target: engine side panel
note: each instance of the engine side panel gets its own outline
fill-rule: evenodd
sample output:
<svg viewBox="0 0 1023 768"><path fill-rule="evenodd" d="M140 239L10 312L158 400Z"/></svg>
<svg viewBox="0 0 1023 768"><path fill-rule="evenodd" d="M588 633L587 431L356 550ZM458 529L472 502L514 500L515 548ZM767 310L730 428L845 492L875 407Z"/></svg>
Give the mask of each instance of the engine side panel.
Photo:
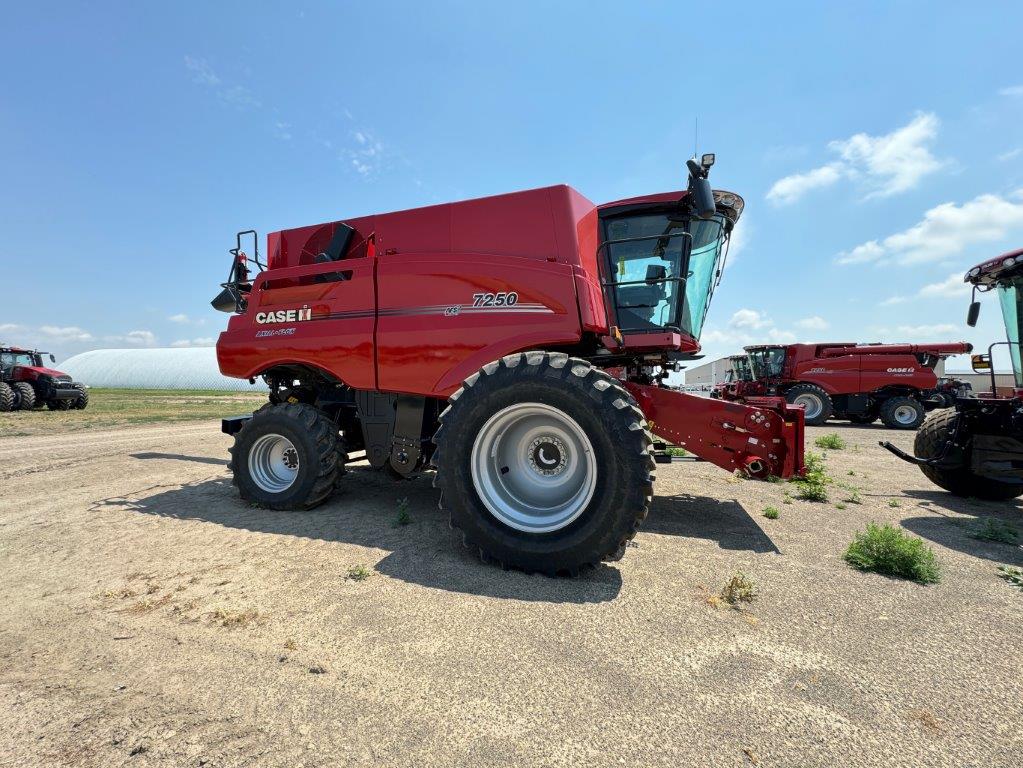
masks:
<svg viewBox="0 0 1023 768"><path fill-rule="evenodd" d="M490 361L523 349L575 343L581 336L572 266L526 258L477 254L424 253L414 255L380 256L378 267L379 318L377 323L378 383L380 390L444 397L455 391L464 379Z"/></svg>

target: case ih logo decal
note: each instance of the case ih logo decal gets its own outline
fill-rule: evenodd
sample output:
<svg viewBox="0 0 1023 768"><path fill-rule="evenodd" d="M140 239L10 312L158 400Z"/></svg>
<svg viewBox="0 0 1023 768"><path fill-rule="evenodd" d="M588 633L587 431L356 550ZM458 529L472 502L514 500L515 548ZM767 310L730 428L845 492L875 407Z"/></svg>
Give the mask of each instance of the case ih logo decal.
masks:
<svg viewBox="0 0 1023 768"><path fill-rule="evenodd" d="M885 372L895 374L900 374L904 373L911 374L915 372L915 368L909 367L894 367L890 368L887 368Z"/></svg>
<svg viewBox="0 0 1023 768"><path fill-rule="evenodd" d="M312 310L308 306L301 309L283 310L267 312L260 312L255 315L255 322L258 324L264 324L307 321L311 319Z"/></svg>

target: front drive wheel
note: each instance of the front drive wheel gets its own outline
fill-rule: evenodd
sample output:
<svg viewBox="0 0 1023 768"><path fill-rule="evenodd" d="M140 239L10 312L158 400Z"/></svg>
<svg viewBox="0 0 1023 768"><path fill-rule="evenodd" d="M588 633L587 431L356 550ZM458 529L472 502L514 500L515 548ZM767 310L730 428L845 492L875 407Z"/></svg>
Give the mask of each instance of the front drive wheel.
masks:
<svg viewBox="0 0 1023 768"><path fill-rule="evenodd" d="M1023 495L1023 487L976 476L967 467L941 468L921 465L921 469L925 476L940 487L958 496L973 497L989 500L1007 500ZM949 409L941 409L931 412L915 435L914 444L914 454L921 458L931 458L938 455L953 431L959 412Z"/></svg>
<svg viewBox="0 0 1023 768"><path fill-rule="evenodd" d="M10 385L15 395L15 407L19 410L30 410L34 408L36 403L36 398L35 391L29 382L16 382Z"/></svg>
<svg viewBox="0 0 1023 768"><path fill-rule="evenodd" d="M452 526L462 532L465 544L485 559L532 572L569 575L600 561L618 559L648 512L653 480L652 442L643 415L630 395L614 379L584 361L558 353L532 352L507 356L488 365L465 381L441 416L441 426L433 437L437 447L432 460L437 472L434 483L441 491L441 508L449 511Z"/></svg>
<svg viewBox="0 0 1023 768"><path fill-rule="evenodd" d="M833 404L831 398L822 387L812 384L801 383L793 386L785 392L785 400L790 404L803 407L804 411L804 424L811 426L824 424L833 413Z"/></svg>
<svg viewBox="0 0 1023 768"><path fill-rule="evenodd" d="M230 450L233 481L244 500L276 510L310 509L325 501L332 493L343 471L346 457L337 425L324 413L309 404L268 404L257 410L236 435L234 444Z"/></svg>
<svg viewBox="0 0 1023 768"><path fill-rule="evenodd" d="M912 397L900 396L889 398L882 403L880 410L881 421L887 426L894 429L916 429L923 423L926 413L922 403Z"/></svg>

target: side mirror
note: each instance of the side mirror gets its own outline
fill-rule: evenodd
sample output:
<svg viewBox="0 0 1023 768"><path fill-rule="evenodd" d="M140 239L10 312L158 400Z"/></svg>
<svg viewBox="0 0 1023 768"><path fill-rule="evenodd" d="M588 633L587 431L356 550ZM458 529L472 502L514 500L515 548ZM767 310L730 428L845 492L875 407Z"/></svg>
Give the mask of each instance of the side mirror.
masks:
<svg viewBox="0 0 1023 768"><path fill-rule="evenodd" d="M49 354L49 358L52 363L54 363L56 362L55 357L53 354Z"/></svg>
<svg viewBox="0 0 1023 768"><path fill-rule="evenodd" d="M689 172L688 190L691 206L697 217L704 219L712 218L716 213L716 206L714 200L712 188L707 178L709 169L694 159L686 161Z"/></svg>
<svg viewBox="0 0 1023 768"><path fill-rule="evenodd" d="M973 371L979 373L991 371L991 360L990 355L986 354L971 355L971 364Z"/></svg>
<svg viewBox="0 0 1023 768"><path fill-rule="evenodd" d="M647 266L645 279L647 283L652 283L664 280L667 276L666 266L660 265L656 265L652 264Z"/></svg>
<svg viewBox="0 0 1023 768"><path fill-rule="evenodd" d="M974 300L969 306L966 320L966 324L970 327L975 327L977 323L981 306L980 302Z"/></svg>

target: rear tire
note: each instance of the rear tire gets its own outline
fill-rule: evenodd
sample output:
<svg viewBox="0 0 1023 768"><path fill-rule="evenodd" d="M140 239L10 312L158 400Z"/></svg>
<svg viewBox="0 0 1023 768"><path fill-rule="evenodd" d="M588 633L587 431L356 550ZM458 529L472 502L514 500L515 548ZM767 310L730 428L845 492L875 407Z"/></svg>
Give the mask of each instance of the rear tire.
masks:
<svg viewBox="0 0 1023 768"><path fill-rule="evenodd" d="M921 465L922 473L935 484L957 496L972 497L988 500L1009 500L1023 495L1023 486L1008 484L995 480L978 477L965 467L949 469ZM938 455L954 429L959 413L953 410L941 409L930 413L916 434L914 442L914 454L921 458L931 458Z"/></svg>
<svg viewBox="0 0 1023 768"><path fill-rule="evenodd" d="M5 382L0 382L0 412L6 412L14 410L14 393L10 386Z"/></svg>
<svg viewBox="0 0 1023 768"><path fill-rule="evenodd" d="M917 429L924 421L926 412L922 404L916 399L905 396L887 398L880 406L880 416L884 424L890 428L897 429Z"/></svg>
<svg viewBox="0 0 1023 768"><path fill-rule="evenodd" d="M574 575L585 567L620 558L647 514L654 487L652 441L644 418L634 399L618 382L585 361L561 353L533 352L510 355L485 366L452 395L434 438L435 487L441 490L440 508L448 510L452 527L461 531L465 545L483 559L530 572Z"/></svg>
<svg viewBox="0 0 1023 768"><path fill-rule="evenodd" d="M55 399L47 402L47 405L50 410L59 411L65 411L71 409L71 401L67 399Z"/></svg>
<svg viewBox="0 0 1023 768"><path fill-rule="evenodd" d="M814 384L802 383L793 386L785 392L785 399L790 404L804 406L804 424L811 426L823 425L833 413L833 404L830 397L824 389Z"/></svg>
<svg viewBox="0 0 1023 768"><path fill-rule="evenodd" d="M311 405L286 403L277 405L268 404L256 411L235 436L235 442L231 449L230 469L241 496L245 501L276 510L311 509L327 500L339 483L347 457L337 424L323 412Z"/></svg>
<svg viewBox="0 0 1023 768"><path fill-rule="evenodd" d="M19 410L30 410L35 407L36 399L35 391L29 382L16 382L10 385L15 397L15 407Z"/></svg>
<svg viewBox="0 0 1023 768"><path fill-rule="evenodd" d="M71 385L81 393L79 397L71 401L71 408L79 410L83 410L87 407L89 400L88 392L84 384L78 383Z"/></svg>

